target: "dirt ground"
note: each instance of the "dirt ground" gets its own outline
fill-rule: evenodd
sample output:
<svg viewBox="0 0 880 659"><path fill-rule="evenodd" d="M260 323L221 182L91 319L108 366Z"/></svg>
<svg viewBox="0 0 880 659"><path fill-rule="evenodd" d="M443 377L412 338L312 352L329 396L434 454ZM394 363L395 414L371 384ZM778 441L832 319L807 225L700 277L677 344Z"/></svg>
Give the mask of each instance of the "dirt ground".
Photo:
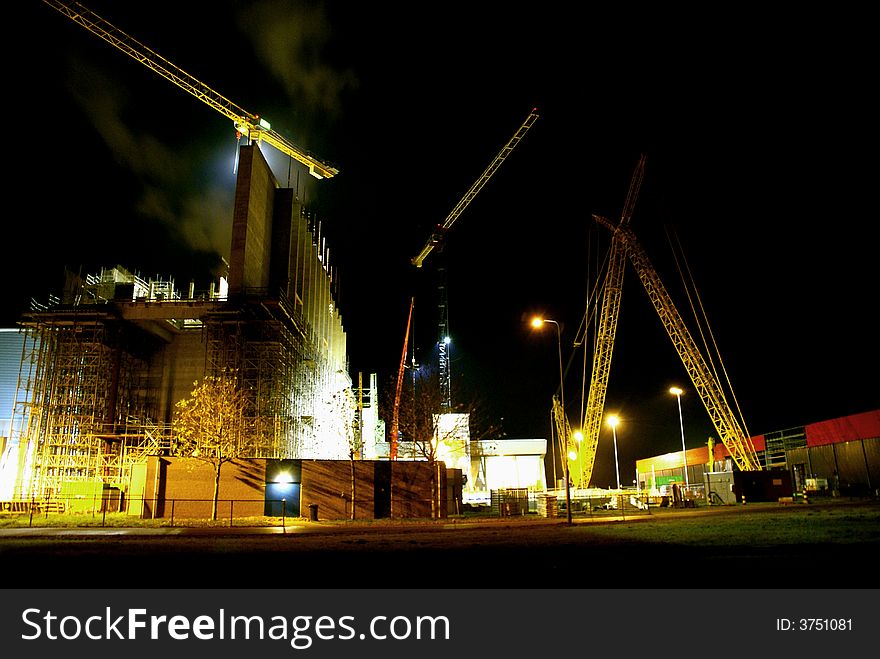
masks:
<svg viewBox="0 0 880 659"><path fill-rule="evenodd" d="M281 533L243 529L175 529L161 535L126 529L66 530L0 535L0 559L4 565L5 587L119 588L219 588L610 588L873 588L880 585L876 563L880 541L880 503L865 502L843 508L763 506L675 512L616 521L575 520L575 524L533 517L359 524L347 523L310 523L300 520Z"/></svg>

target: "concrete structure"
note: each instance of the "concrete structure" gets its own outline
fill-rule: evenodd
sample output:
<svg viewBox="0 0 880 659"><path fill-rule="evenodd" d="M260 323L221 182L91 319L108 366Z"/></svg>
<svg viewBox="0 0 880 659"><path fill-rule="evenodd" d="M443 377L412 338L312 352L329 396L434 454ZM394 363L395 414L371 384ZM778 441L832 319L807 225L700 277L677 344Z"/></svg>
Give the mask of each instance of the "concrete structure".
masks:
<svg viewBox="0 0 880 659"><path fill-rule="evenodd" d="M5 456L15 462L12 496L18 498L57 496L69 482L90 482L125 491L131 487L133 475L151 457L173 453L171 426L175 404L191 394L194 382L206 376L234 377L250 396L247 414L258 428L254 458L291 459L348 459L353 438L354 405L346 353L346 337L334 297L334 279L324 238L292 190L279 187L257 145L240 148L228 276L212 283L208 291L179 291L173 281L144 279L118 266L81 278L70 275L61 297L21 318L20 383L12 405Z"/></svg>
<svg viewBox="0 0 880 659"><path fill-rule="evenodd" d="M838 418L754 436L752 440L763 468L767 470L785 472L785 479L795 493L806 492L823 495L877 496L880 486L880 409ZM706 473L731 472L732 467L728 452L722 444L712 442L710 459L710 445L687 450L683 460L681 451L641 459L636 462L640 489L664 492L674 484L683 485L685 465L691 484L702 484ZM699 495L700 486L696 486L695 493Z"/></svg>
<svg viewBox="0 0 880 659"><path fill-rule="evenodd" d="M544 461L547 445L546 439L502 439L477 441L471 443L471 464L468 482L464 488L463 499L466 503L483 505L491 502L491 492L498 490L523 489L532 492L544 492L546 488L546 479Z"/></svg>
<svg viewBox="0 0 880 659"><path fill-rule="evenodd" d="M221 471L218 508L218 519L268 515L281 516L284 505L284 515L310 517L314 505L319 519L351 519L353 505L356 519L431 517L435 510L440 518L447 515L447 471L442 465L431 475L431 466L425 462L401 462L358 460L283 460L251 458L228 462ZM137 469L125 508L130 513L148 518L210 518L213 500L214 473L212 465L196 459L154 456L145 460ZM432 487L438 498L432 504Z"/></svg>

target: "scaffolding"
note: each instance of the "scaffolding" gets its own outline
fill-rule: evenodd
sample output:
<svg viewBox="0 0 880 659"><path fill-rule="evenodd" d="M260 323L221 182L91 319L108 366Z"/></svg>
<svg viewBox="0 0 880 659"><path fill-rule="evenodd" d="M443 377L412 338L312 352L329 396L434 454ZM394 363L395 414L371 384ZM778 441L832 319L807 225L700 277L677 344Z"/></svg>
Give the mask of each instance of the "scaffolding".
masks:
<svg viewBox="0 0 880 659"><path fill-rule="evenodd" d="M259 435L255 457L284 458L301 455L309 429L306 420L313 416L314 394L320 384L316 376L314 348L310 346L304 326L290 315L288 305L269 301L265 298L257 298L238 307L231 307L209 314L203 319L206 339L206 373L213 376L229 375L235 377L248 393L249 408L246 412Z"/></svg>
<svg viewBox="0 0 880 659"><path fill-rule="evenodd" d="M133 456L142 456L163 443L163 436L154 423L149 432L140 431L141 420L149 418L155 401L143 380L149 369L143 358L130 346L118 316L110 310L93 308L37 312L22 326L25 333L12 427L12 438L19 446L19 466L14 493L16 497L43 497L59 495L63 482L98 481L117 488L127 482Z"/></svg>
<svg viewBox="0 0 880 659"><path fill-rule="evenodd" d="M144 463L148 456L173 455L175 448L171 426L174 403L189 395L193 377L232 374L248 394L247 415L257 436L253 457L347 459L353 430L354 400L350 380L339 363L339 351L332 351L333 344L345 345L337 312L329 307L323 322L312 325L287 298L261 291L234 299L181 300L170 282L166 285L140 279L118 268L81 280L81 287L71 286L61 302L35 309L20 324L25 334L10 439L19 447L15 499L59 496L69 482L87 481L126 491L134 465ZM175 361L199 362L200 368L171 367ZM175 368L182 373L168 375Z"/></svg>

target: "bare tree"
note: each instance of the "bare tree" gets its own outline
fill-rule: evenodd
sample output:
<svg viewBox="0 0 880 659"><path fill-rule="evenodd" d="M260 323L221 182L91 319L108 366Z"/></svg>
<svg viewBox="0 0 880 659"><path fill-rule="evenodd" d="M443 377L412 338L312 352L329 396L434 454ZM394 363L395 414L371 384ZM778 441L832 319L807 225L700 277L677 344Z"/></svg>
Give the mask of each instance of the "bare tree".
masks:
<svg viewBox="0 0 880 659"><path fill-rule="evenodd" d="M484 406L479 403L476 397L463 392L459 399L468 398L467 402L460 402L451 409L444 408L444 397L436 371L423 367L404 381L399 402L398 418L401 452L430 463L432 500L431 505L432 517L438 517L440 510L440 466L447 460L453 461L470 455L470 442L497 436L498 430L487 422ZM393 397L394 387L388 387L382 415L390 416ZM455 415L452 419L447 414Z"/></svg>
<svg viewBox="0 0 880 659"><path fill-rule="evenodd" d="M249 401L245 391L241 388L233 377L208 377L194 383L194 388L189 398L180 401L176 404L172 426L176 441L176 454L181 457L190 457L211 464L214 470L214 487L212 511L212 521L217 519L220 477L223 465L231 460L250 456L254 448L254 421L247 413Z"/></svg>

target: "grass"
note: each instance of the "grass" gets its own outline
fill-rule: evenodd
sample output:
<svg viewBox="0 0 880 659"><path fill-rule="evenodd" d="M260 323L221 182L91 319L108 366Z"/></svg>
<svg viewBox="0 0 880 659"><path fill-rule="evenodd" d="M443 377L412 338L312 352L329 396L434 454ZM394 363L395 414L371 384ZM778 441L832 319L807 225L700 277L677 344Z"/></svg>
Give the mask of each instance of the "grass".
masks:
<svg viewBox="0 0 880 659"><path fill-rule="evenodd" d="M52 513L48 515L35 513L32 519L28 513L2 513L0 517L0 528L38 527L43 528L140 528L181 527L230 527L230 518L216 520L193 518L176 519L173 525L170 519L144 519L124 513L89 514ZM291 524L303 519L289 516L284 520L280 517L252 516L254 517L237 517L232 520L232 527L255 527L282 526L282 523Z"/></svg>
<svg viewBox="0 0 880 659"><path fill-rule="evenodd" d="M779 508L772 504L766 507L732 508L729 514L668 517L655 516L632 524L608 524L583 526L583 532L601 538L675 545L721 546L744 545L759 547L764 546L820 544L880 544L880 504L863 504L855 506L838 506Z"/></svg>

